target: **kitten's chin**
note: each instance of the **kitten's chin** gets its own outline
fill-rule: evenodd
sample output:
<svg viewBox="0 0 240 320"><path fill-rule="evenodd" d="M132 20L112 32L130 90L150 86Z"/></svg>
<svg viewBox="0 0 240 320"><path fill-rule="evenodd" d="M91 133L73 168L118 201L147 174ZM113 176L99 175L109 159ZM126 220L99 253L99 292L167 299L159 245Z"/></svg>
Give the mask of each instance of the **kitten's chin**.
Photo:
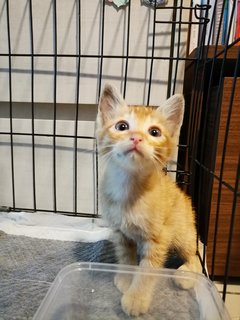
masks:
<svg viewBox="0 0 240 320"><path fill-rule="evenodd" d="M129 162L130 164L134 162L136 164L144 159L144 157L142 153L140 151L136 150L129 150L121 153L117 153L116 158L116 160L122 162L127 163Z"/></svg>
<svg viewBox="0 0 240 320"><path fill-rule="evenodd" d="M138 158L139 157L143 158L144 157L143 153L139 150L135 148L131 148L133 149L130 149L124 152L123 155L130 158L130 159L134 159L133 160Z"/></svg>
<svg viewBox="0 0 240 320"><path fill-rule="evenodd" d="M133 150L134 151L129 151L122 153L117 153L115 158L115 162L121 167L126 170L134 172L144 171L148 170L152 168L151 162L150 160L145 158L143 154L139 151Z"/></svg>

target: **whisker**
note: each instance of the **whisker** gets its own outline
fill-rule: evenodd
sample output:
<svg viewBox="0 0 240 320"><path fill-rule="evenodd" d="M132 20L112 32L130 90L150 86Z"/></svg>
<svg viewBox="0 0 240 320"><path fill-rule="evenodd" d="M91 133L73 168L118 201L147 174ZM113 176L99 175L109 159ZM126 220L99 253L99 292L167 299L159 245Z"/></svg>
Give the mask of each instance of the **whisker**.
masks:
<svg viewBox="0 0 240 320"><path fill-rule="evenodd" d="M112 150L110 150L110 151L103 154L101 153L100 157L99 158L99 167L103 170L105 170L109 162L111 161L112 157Z"/></svg>
<svg viewBox="0 0 240 320"><path fill-rule="evenodd" d="M163 164L165 165L166 161L163 160L163 158L162 154L156 151L155 151L153 155L155 159L159 161Z"/></svg>
<svg viewBox="0 0 240 320"><path fill-rule="evenodd" d="M166 166L166 162L161 159L155 154L153 154L153 160L155 161L153 161L156 167L157 166L159 169L160 170L161 170ZM160 169L159 167L160 164Z"/></svg>
<svg viewBox="0 0 240 320"><path fill-rule="evenodd" d="M152 162L156 171L156 172L160 172L161 170L161 169L158 164L156 160L154 159L153 158L153 162Z"/></svg>
<svg viewBox="0 0 240 320"><path fill-rule="evenodd" d="M104 145L103 147L99 147L99 154L102 155L103 155L112 151L113 144L108 144L110 145Z"/></svg>
<svg viewBox="0 0 240 320"><path fill-rule="evenodd" d="M103 161L110 160L112 155L112 152L111 151L100 155L99 159L101 160L99 161Z"/></svg>

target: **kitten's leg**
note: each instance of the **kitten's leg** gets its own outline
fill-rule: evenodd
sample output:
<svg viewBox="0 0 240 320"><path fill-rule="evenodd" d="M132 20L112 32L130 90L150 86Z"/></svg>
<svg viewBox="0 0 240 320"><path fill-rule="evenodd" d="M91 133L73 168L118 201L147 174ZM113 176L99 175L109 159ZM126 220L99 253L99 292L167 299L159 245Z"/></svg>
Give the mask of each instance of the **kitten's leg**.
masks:
<svg viewBox="0 0 240 320"><path fill-rule="evenodd" d="M136 265L137 263L137 259L136 246L133 241L130 240L125 237L120 231L116 231L114 235L115 248L118 261L121 264ZM126 292L131 284L132 280L132 276L129 274L127 274L117 273L114 279L114 283L119 290L119 291L123 293Z"/></svg>
<svg viewBox="0 0 240 320"><path fill-rule="evenodd" d="M202 273L202 267L200 261L200 260L197 254L191 255L193 256L188 257L187 262L182 265L179 269L182 270L190 271L198 273Z"/></svg>
<svg viewBox="0 0 240 320"><path fill-rule="evenodd" d="M149 309L152 298L153 293L157 280L156 276L152 275L153 276L142 273L138 273L134 275L133 280L130 287L124 294L121 301L123 310L126 314L136 316L146 313ZM163 266L166 258L167 247L163 244L156 243L147 243L147 249L145 252L144 258L140 261L140 266L146 268L157 268Z"/></svg>
<svg viewBox="0 0 240 320"><path fill-rule="evenodd" d="M197 253L197 249L194 241L193 243L189 243L182 247L181 250L181 254L186 262L181 266L178 269L178 271L190 271L198 273L202 273L202 268L199 257L198 257ZM184 289L189 289L195 286L195 281L193 280L181 278L181 273L176 272L176 274L175 283L180 287Z"/></svg>
<svg viewBox="0 0 240 320"><path fill-rule="evenodd" d="M190 257L187 262L178 268L175 274L174 283L179 287L186 290L189 289L193 288L196 284L196 282L193 277L193 279L188 278L184 278L183 273L182 275L181 271L190 271L198 273L202 273L202 269L201 264L197 255L194 256Z"/></svg>

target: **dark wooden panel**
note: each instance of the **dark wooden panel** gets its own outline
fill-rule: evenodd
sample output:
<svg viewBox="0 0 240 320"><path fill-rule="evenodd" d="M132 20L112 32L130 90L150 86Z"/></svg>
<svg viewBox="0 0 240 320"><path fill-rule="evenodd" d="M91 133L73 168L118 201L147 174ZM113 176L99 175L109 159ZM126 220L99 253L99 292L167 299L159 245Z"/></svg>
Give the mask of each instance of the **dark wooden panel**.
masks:
<svg viewBox="0 0 240 320"><path fill-rule="evenodd" d="M229 130L227 134L227 144L223 172L223 181L230 186L228 187L221 183L221 196L219 204L219 218L217 230L214 275L223 275L225 270L229 232L233 203L233 191L235 184L239 153L240 153L240 80L238 77L232 108ZM220 119L216 153L215 171L214 172L218 178L220 175L220 170L222 162L223 150L229 107L229 103L232 90L233 78L225 78L224 80ZM236 209L236 214L234 226L233 239L230 262L230 276L240 276L240 202L238 198ZM219 181L214 178L212 189L211 208L209 226L208 243L208 247L207 251L208 255L208 265L209 271L211 274L213 250L215 227L217 207L219 199Z"/></svg>
<svg viewBox="0 0 240 320"><path fill-rule="evenodd" d="M210 47L205 46L203 50L203 56L209 59L211 59L215 57L217 57L217 59L223 59L224 57L224 52L225 46L218 45L217 48L214 46L208 46ZM238 47L236 46L234 46L230 48L229 47L227 51L226 58L229 60L233 59L235 62L238 52ZM197 57L199 48L195 48L188 57L193 59Z"/></svg>

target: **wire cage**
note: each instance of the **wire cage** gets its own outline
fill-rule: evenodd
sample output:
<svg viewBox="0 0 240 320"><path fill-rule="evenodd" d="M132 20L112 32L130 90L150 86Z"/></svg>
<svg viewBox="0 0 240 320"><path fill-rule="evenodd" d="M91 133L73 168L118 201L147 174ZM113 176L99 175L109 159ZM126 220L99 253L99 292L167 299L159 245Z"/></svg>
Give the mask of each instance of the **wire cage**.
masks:
<svg viewBox="0 0 240 320"><path fill-rule="evenodd" d="M103 82L109 81L119 87L130 104L158 104L176 92L182 92L183 88L184 65L186 61L197 59L187 57L190 30L191 24L188 19L194 14L196 18L194 24L203 27L207 22L207 7L203 6L203 11L176 1L165 6L146 6L131 2L125 7L118 9L104 1L96 4L77 1L58 3L54 1L47 1L41 5L27 1L23 2L17 13L13 1L2 1L2 27L4 31L1 51L2 63L1 75L2 81L2 126L1 135L7 156L2 165L6 174L5 181L2 191L3 206L10 210L50 211L59 213L97 216L97 179L96 152L93 122L96 115L96 109ZM189 174L179 168L176 174L181 175ZM113 18L116 22L115 26L109 26ZM140 29L137 21L142 18L142 25ZM178 179L180 184L188 182ZM27 149L21 148L22 142ZM197 9L202 15L197 14ZM21 188L24 181L25 187ZM41 14L43 19L39 21ZM92 197L88 199L90 193Z"/></svg>
<svg viewBox="0 0 240 320"><path fill-rule="evenodd" d="M226 2L216 1L212 6L212 18L209 22L208 28L204 30L200 39L200 46L189 55L197 57L197 61L186 64L184 92L187 103L184 127L180 141L188 146L187 152L183 155L179 155L179 162L190 171L190 183L187 189L193 200L198 216L198 229L200 238L204 244L203 257L203 264L207 263L207 269L212 279L222 278L224 283L223 290L223 297L225 301L228 280L239 280L239 264L240 260L239 249L239 219L240 215L239 196L239 180L240 176L239 165L240 147L239 106L239 74L240 70L239 57L240 52L239 41L239 31L235 33L236 22L235 17L237 9L237 1L233 1L232 5L228 7L228 22L226 26Z"/></svg>
<svg viewBox="0 0 240 320"><path fill-rule="evenodd" d="M179 144L177 163L170 167L169 171L175 174L178 185L191 195L198 217L199 237L204 245L203 266L208 259L207 267L211 277L220 276L224 278L224 298L229 277L239 277L240 264L239 245L240 231L239 226L239 154L240 148L239 111L239 38L232 40L231 35L237 1L233 1L224 35L221 34L225 12L224 1L207 1L203 4L185 0L153 1L130 1L118 9L112 2L69 0L58 2L54 0L35 1L25 0L18 3L10 0L0 0L0 140L1 156L0 163L2 175L0 186L1 211L41 211L93 217L98 217L98 165L94 128L98 99L104 83L111 82L120 89L128 102L134 104L158 105L172 94L183 92L186 100L186 111ZM220 6L219 20L215 15Z"/></svg>

